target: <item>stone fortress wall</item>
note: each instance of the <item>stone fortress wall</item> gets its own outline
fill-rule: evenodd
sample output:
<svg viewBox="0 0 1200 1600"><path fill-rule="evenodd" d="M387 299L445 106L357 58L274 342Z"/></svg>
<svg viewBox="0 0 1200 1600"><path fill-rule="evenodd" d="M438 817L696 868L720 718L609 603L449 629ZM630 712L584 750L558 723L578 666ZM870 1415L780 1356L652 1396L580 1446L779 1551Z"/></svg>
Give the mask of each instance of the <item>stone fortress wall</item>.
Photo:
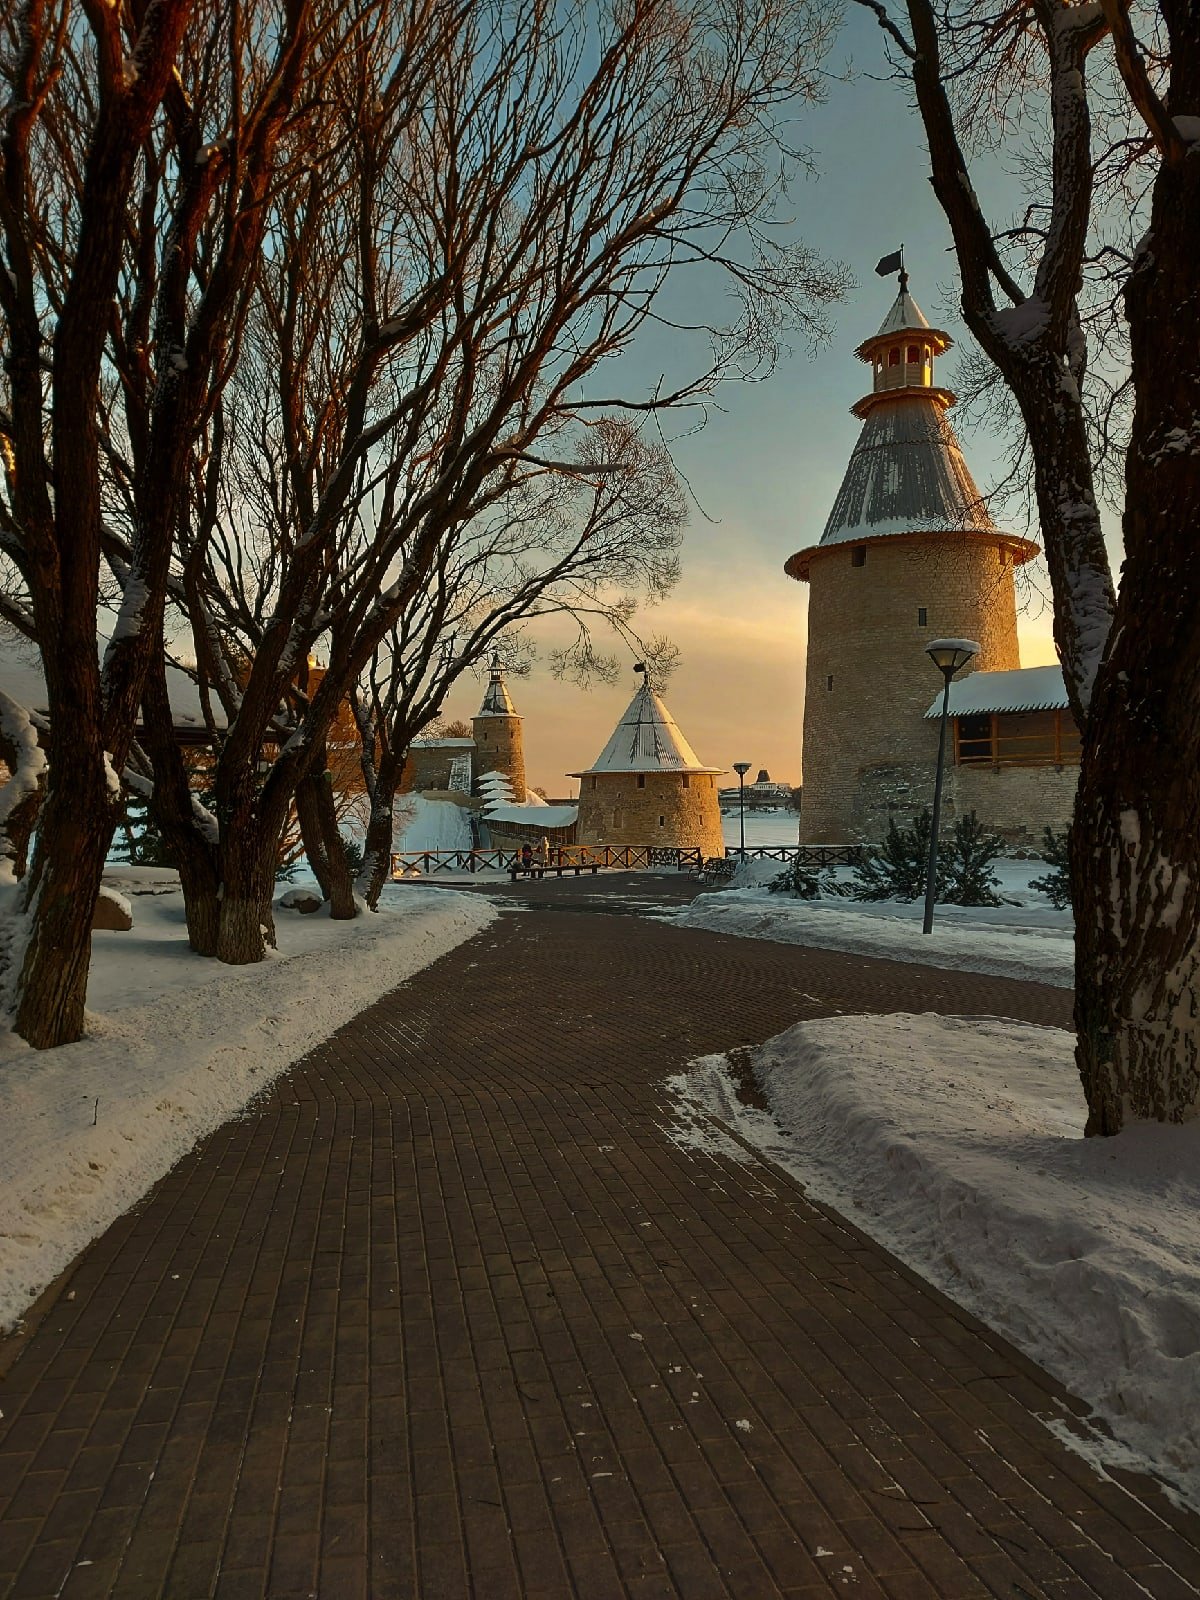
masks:
<svg viewBox="0 0 1200 1600"><path fill-rule="evenodd" d="M449 786L452 764L455 759L470 755L474 764L474 741L465 737L414 742L407 753L399 793L447 790Z"/></svg>
<svg viewBox="0 0 1200 1600"><path fill-rule="evenodd" d="M716 774L685 774L669 771L584 774L580 779L579 813L576 837L579 844L589 846L662 844L684 848L699 848L705 857L724 855L724 849Z"/></svg>
<svg viewBox="0 0 1200 1600"><path fill-rule="evenodd" d="M1014 582L1010 551L1001 538L945 534L894 536L857 546L847 543L813 550L809 574L810 596L804 739L805 773L821 773L820 783L806 782L800 828L804 843L839 843L883 835L890 815L903 822L931 802L939 726L924 715L943 682L924 652L926 644L939 637L966 637L979 642L978 671L1010 670L1019 666Z"/></svg>

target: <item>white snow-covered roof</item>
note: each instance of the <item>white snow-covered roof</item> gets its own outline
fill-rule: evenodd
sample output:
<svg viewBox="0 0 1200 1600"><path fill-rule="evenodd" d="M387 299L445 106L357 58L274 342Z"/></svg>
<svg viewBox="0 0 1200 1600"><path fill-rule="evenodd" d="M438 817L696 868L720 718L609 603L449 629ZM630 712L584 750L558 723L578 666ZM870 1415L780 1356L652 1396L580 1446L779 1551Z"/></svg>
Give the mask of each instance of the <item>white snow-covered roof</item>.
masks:
<svg viewBox="0 0 1200 1600"><path fill-rule="evenodd" d="M899 292L892 306L881 324L875 337L880 337L904 331L929 329L930 325L923 313L911 295L905 289Z"/></svg>
<svg viewBox="0 0 1200 1600"><path fill-rule="evenodd" d="M429 737L414 739L411 747L424 749L437 748L457 748L466 749L474 747L474 739L467 737Z"/></svg>
<svg viewBox="0 0 1200 1600"><path fill-rule="evenodd" d="M578 805L551 806L543 803L539 805L503 805L489 806L486 812L486 818L489 823L507 823L545 829L565 829L577 821Z"/></svg>
<svg viewBox="0 0 1200 1600"><path fill-rule="evenodd" d="M0 687L26 709L45 715L48 711L48 701L40 653L36 646L16 634L5 633L0 636ZM202 730L205 725L198 689L192 678L180 668L168 663L166 670L167 689L176 728ZM226 726L225 715L215 694L212 698L213 720L218 729ZM107 640L97 639L98 653L102 659Z"/></svg>
<svg viewBox="0 0 1200 1600"><path fill-rule="evenodd" d="M600 773L639 773L664 771L714 774L725 770L702 764L660 698L648 682L644 682L633 698L605 747L590 768L567 775L580 777Z"/></svg>
<svg viewBox="0 0 1200 1600"><path fill-rule="evenodd" d="M974 672L950 684L949 715L960 716L987 713L1009 713L1068 708L1069 704L1060 666L1055 664L996 672ZM941 715L942 695L939 691L925 715L929 720Z"/></svg>

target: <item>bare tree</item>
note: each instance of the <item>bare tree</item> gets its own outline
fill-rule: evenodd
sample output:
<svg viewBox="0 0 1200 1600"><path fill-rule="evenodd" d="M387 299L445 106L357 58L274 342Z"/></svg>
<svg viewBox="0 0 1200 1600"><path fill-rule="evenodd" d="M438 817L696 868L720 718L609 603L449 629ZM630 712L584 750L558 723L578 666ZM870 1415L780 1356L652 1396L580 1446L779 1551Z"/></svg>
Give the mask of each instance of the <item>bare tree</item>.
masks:
<svg viewBox="0 0 1200 1600"><path fill-rule="evenodd" d="M631 488L653 456L632 425L672 406L703 407L720 380L763 370L789 326L817 333L819 306L842 288L843 274L771 233L789 157L774 131L776 107L817 91L816 66L830 19L807 0L645 0L608 7L500 0L436 13L432 23L386 7L329 76L327 121L310 151L321 180L277 209L236 376L193 465L193 514L182 536L182 600L194 637L201 691L224 710L216 773L216 828L195 817L165 730L165 694L157 684L146 709L162 823L182 864L193 945L231 962L260 960L269 928L272 845L292 797L321 763L330 720L387 639L433 642L445 637L438 606L458 607L473 584L490 596L477 648L555 589L627 578L638 558ZM738 309L728 326L695 329L709 348L689 374L650 393L627 391L619 358L655 316L667 278L688 265L722 272ZM298 675L317 642L326 670L311 697L296 694ZM230 672L230 651L245 650L245 678Z"/></svg>
<svg viewBox="0 0 1200 1600"><path fill-rule="evenodd" d="M0 228L7 268L0 272L0 312L7 385L0 422L6 478L0 505L0 541L24 591L4 612L41 647L49 707L49 775L24 902L30 924L17 996L16 1027L32 1044L48 1047L82 1033L92 911L119 804L117 773L128 760L148 669L161 650L163 614L191 447L236 356L240 327L260 249L266 206L281 163L296 156L295 120L319 18L310 0L148 0L147 4L73 7L62 0L26 0L7 10L0 42L7 96L0 118ZM120 590L118 618L101 666L96 645L104 563Z"/></svg>
<svg viewBox="0 0 1200 1600"><path fill-rule="evenodd" d="M1194 5L1167 0L1146 8L1147 38L1138 42L1125 0L1065 4L1028 0L1003 10L972 0L937 11L929 0L905 0L907 27L879 0L865 0L911 75L930 150L934 188L951 226L960 270L964 319L1016 400L1025 425L1054 597L1056 641L1072 705L1084 731L1083 765L1071 841L1077 934L1077 1058L1093 1133L1115 1133L1130 1119L1185 1120L1200 1113L1200 574L1193 534L1200 512L1200 21ZM1133 407L1125 466L1125 560L1120 595L1115 597L1101 539L1095 485L1099 449L1082 400L1090 345L1077 300L1085 272L1100 259L1122 295L1130 342ZM986 118L1005 131L1003 94L1033 87L1047 121L1038 189L1043 198L1040 224L1019 229L1029 283L1014 264L1012 234L988 224L970 180L967 146ZM1148 229L1131 262L1095 239L1097 173L1148 204ZM1096 105L1126 121L1130 136L1093 149Z"/></svg>

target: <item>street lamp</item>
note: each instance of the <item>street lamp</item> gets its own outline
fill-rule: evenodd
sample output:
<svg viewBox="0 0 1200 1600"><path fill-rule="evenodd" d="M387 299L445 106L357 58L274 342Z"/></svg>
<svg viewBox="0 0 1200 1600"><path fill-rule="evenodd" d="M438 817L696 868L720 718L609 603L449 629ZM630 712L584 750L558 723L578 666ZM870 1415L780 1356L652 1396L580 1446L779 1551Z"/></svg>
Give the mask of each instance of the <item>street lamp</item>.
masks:
<svg viewBox="0 0 1200 1600"><path fill-rule="evenodd" d="M745 775L750 768L751 762L737 762L733 764L733 768L739 777L739 813L740 835L740 853L743 863L745 860L744 796L744 785Z"/></svg>
<svg viewBox="0 0 1200 1600"><path fill-rule="evenodd" d="M950 685L953 677L979 653L980 646L976 642L962 639L936 639L926 647L926 653L945 677L940 724L940 735L934 794L922 934L930 935L933 925L936 882L936 874Z"/></svg>

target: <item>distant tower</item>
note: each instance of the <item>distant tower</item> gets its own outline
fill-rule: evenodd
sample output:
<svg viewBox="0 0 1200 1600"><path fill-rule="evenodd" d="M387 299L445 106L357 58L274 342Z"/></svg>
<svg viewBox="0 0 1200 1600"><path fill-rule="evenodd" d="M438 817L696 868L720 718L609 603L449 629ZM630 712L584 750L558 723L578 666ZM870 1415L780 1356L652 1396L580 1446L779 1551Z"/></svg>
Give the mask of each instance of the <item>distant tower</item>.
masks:
<svg viewBox="0 0 1200 1600"><path fill-rule="evenodd" d="M502 774L509 781L514 804L525 805L527 789L523 749L522 718L516 713L504 679L499 653L492 657L490 679L480 711L471 721L476 751L474 763L477 781L494 772Z"/></svg>
<svg viewBox="0 0 1200 1600"><path fill-rule="evenodd" d="M934 360L951 346L949 335L932 327L907 291L907 274L901 272L899 293L878 332L855 352L873 371L873 389L851 408L864 424L819 544L793 554L784 570L810 586L804 727L801 838L804 842L841 842L882 837L892 813L902 822L930 802L938 728L923 717L941 682L923 647L938 636L971 638L980 644L975 670L994 671L1019 668L1013 568L1038 554L1036 544L995 528L945 414L955 396L934 382Z"/></svg>
<svg viewBox="0 0 1200 1600"><path fill-rule="evenodd" d="M589 769L569 775L580 778L577 842L582 845L652 845L700 849L705 857L724 854L716 777L722 769L702 765L648 680L642 683L601 754Z"/></svg>

